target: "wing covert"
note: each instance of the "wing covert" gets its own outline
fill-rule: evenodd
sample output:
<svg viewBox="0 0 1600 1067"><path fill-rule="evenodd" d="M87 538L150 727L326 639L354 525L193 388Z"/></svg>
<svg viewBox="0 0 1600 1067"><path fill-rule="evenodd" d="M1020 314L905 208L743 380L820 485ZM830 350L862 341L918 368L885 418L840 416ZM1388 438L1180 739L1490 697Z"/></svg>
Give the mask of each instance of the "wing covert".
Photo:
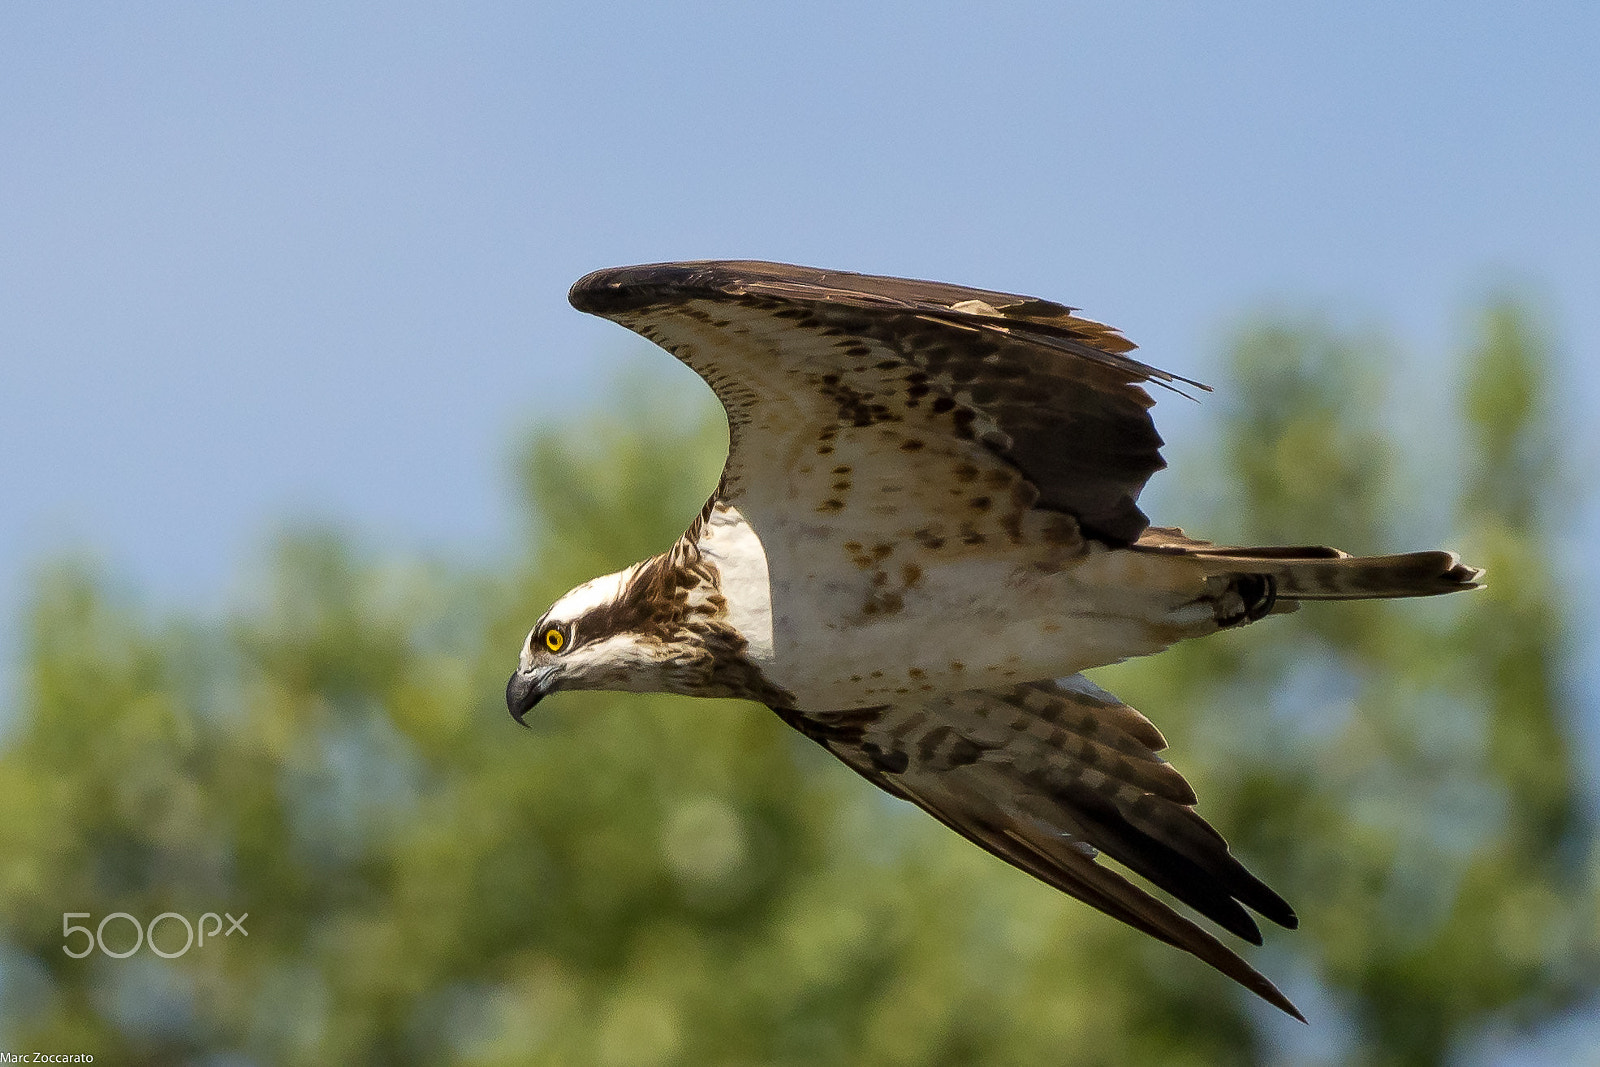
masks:
<svg viewBox="0 0 1600 1067"><path fill-rule="evenodd" d="M1233 857L1222 837L1191 808L1196 799L1186 780L1156 753L1166 744L1150 721L1085 678L935 696L925 700L831 715L779 710L780 715L876 785L921 807L952 829L1012 865L1141 931L1191 953L1291 1015L1302 1016L1280 991L1216 938L1128 880L1094 861L1101 851L1238 936L1259 945L1262 936L1245 907L1291 929L1298 921L1288 904Z"/></svg>
<svg viewBox="0 0 1600 1067"><path fill-rule="evenodd" d="M1036 298L952 285L751 261L709 261L609 269L582 278L569 294L573 306L618 322L667 348L706 379L727 409L733 436L726 486L732 500L760 481L785 481L803 455L829 456L847 443L855 454L878 452L915 476L919 465L936 474L963 463L1011 468L1029 484L1032 505L1066 513L1093 535L1124 544L1136 539L1148 523L1135 502L1148 477L1164 466L1142 383L1191 383L1125 356L1134 346L1110 327L1076 316L1071 308Z"/></svg>

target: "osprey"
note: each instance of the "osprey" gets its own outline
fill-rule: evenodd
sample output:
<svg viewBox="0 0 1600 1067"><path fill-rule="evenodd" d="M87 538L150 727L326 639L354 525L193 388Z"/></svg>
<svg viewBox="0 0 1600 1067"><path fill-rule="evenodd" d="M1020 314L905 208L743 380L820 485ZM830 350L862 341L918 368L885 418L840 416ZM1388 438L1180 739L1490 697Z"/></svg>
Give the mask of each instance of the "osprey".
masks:
<svg viewBox="0 0 1600 1067"><path fill-rule="evenodd" d="M532 627L505 695L518 723L544 696L561 689L602 689L755 699L887 793L911 802L999 858L1133 927L1191 953L1296 1018L1304 1018L1277 988L1213 935L1095 859L1103 852L1240 938L1262 943L1249 909L1286 928L1297 925L1294 910L1232 855L1222 837L1197 813L1190 784L1158 754L1166 743L1154 724L1079 673L1296 608L1301 601L1428 596L1477 587L1481 573L1444 551L1358 558L1328 547L1223 547L1150 523L1135 503L1146 480L1163 465L1143 383L1200 385L1128 358L1132 345L1115 330L1046 300L942 284L749 261L709 261L603 269L576 282L570 302L657 342L707 380L728 413L731 443L719 489L669 551L568 591Z"/></svg>

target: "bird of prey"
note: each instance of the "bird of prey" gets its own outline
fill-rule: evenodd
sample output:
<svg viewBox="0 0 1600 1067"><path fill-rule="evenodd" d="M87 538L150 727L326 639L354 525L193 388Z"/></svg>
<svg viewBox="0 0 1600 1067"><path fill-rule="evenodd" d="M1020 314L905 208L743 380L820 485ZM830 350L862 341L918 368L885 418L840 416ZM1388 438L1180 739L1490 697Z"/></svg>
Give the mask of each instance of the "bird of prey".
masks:
<svg viewBox="0 0 1600 1067"><path fill-rule="evenodd" d="M1243 940L1262 943L1252 912L1294 928L1294 910L1234 857L1219 833L1197 813L1191 785L1158 754L1166 744L1155 725L1079 672L1258 620L1306 601L1425 596L1475 588L1482 574L1445 550L1361 558L1327 547L1223 547L1150 523L1135 503L1148 477L1164 466L1144 384L1202 386L1134 360L1120 332L1042 299L943 284L750 261L705 261L603 269L575 283L570 303L656 341L707 381L727 411L731 447L718 489L684 535L664 553L576 587L556 601L529 632L505 696L517 722L555 690L596 689L744 698L762 703L879 788L916 805L995 856L1121 921L1194 955L1296 1018L1304 1018L1273 984L1206 930L1096 859L1102 852Z"/></svg>

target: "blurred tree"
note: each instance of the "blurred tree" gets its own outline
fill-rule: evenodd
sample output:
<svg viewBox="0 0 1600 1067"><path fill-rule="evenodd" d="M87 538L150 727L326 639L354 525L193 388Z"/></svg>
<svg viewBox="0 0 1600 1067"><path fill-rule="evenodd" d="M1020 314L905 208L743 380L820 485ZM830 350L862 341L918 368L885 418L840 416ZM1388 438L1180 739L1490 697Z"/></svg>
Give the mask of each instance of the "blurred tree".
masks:
<svg viewBox="0 0 1600 1067"><path fill-rule="evenodd" d="M378 560L343 535L312 531L286 538L257 591L224 622L154 619L92 569L65 564L40 579L29 622L21 695L0 767L0 1045L146 1064L1248 1063L1322 1057L1363 1064L1446 1062L1490 1026L1536 1026L1598 991L1593 829L1574 767L1566 610L1550 570L1550 522L1559 490L1545 344L1513 305L1492 309L1461 366L1459 413L1433 413L1462 437L1453 480L1425 479L1383 415L1388 379L1369 342L1294 323L1254 327L1235 345L1233 402L1204 461L1213 490L1180 503L1198 531L1244 543L1320 539L1362 552L1451 542L1492 573L1488 592L1441 602L1317 607L1103 672L1101 680L1161 722L1208 815L1300 910L1302 930L1274 937L1256 961L1307 1002L1313 1031L1282 1019L1197 963L1053 893L873 790L764 712L734 703L573 693L541 707L534 733L514 728L499 696L525 627L557 592L662 547L684 526L713 482L723 443L714 417L683 421L688 404L636 401L623 418L541 432L526 452L527 550L500 571ZM248 935L217 938L169 960L145 947L125 958L63 953L62 913L244 915ZM1421 509L1443 516L1423 544L1405 542ZM134 943L121 919L104 928L114 952ZM157 943L174 952L182 931L169 920Z"/></svg>
<svg viewBox="0 0 1600 1067"><path fill-rule="evenodd" d="M1552 518L1570 511L1549 384L1553 364L1548 344L1513 302L1488 307L1458 368L1456 395L1387 397L1380 347L1306 324L1257 326L1234 346L1235 389L1220 432L1233 477L1214 493L1208 531L1245 544L1320 539L1358 553L1416 547L1417 513L1449 516L1421 533L1422 542L1450 544L1490 573L1485 592L1429 604L1390 602L1306 609L1277 626L1193 644L1128 672L1127 699L1143 689L1180 752L1193 745L1207 776L1197 787L1206 809L1299 909L1304 924L1294 940L1315 996L1345 1017L1345 1062L1445 1063L1492 1020L1530 1028L1594 997L1600 968L1592 820L1571 751L1579 704L1570 691L1572 643L1558 584ZM1454 471L1408 469L1406 457L1440 434L1453 441ZM1456 403L1454 428L1441 401Z"/></svg>

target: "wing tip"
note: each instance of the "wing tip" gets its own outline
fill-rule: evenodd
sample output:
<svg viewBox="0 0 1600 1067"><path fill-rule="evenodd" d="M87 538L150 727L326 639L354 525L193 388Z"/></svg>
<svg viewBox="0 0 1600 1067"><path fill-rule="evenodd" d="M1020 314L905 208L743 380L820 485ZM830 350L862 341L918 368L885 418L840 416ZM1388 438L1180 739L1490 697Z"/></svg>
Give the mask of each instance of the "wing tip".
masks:
<svg viewBox="0 0 1600 1067"><path fill-rule="evenodd" d="M869 304L914 309L936 316L983 320L993 326L1017 326L1057 334L1084 344L1102 357L1120 357L1137 370L1141 379L1193 399L1182 387L1212 392L1210 385L1143 364L1124 355L1136 347L1115 327L1076 315L1076 308L1041 298L917 279L827 269L760 260L695 260L606 268L584 275L569 289L569 303L578 310L608 318L667 301L712 295L733 296L780 292L789 299L848 296Z"/></svg>
<svg viewBox="0 0 1600 1067"><path fill-rule="evenodd" d="M1309 1021L1289 999L1280 992L1277 999L1265 998L1269 1003L1278 1008L1286 1014L1303 1024L1309 1025Z"/></svg>

